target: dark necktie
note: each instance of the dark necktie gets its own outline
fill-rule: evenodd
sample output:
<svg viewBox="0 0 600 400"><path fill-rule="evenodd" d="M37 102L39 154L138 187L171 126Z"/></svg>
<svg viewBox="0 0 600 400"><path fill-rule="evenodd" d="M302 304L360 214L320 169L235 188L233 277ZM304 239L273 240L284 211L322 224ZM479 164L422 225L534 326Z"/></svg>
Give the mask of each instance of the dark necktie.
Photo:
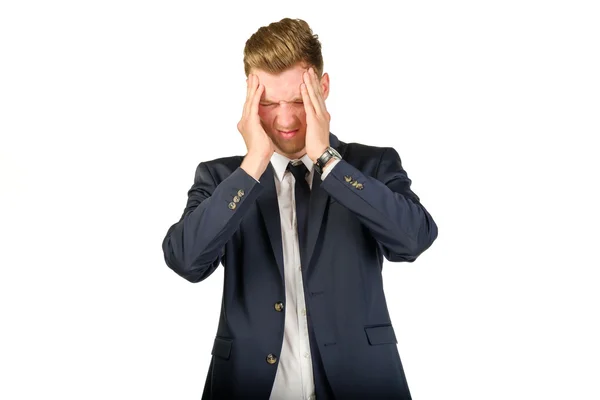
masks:
<svg viewBox="0 0 600 400"><path fill-rule="evenodd" d="M286 168L295 176L295 191L296 213L301 261L302 271L306 271L305 259L306 243L307 238L306 236L308 217L310 196L311 190L306 178L308 170L304 163L300 162L295 166L290 162ZM312 326L312 321L309 312L307 315L309 330L309 337L315 382L315 389L318 394L318 398L329 399L333 399L333 395L325 374L323 365Z"/></svg>
<svg viewBox="0 0 600 400"><path fill-rule="evenodd" d="M297 224L300 250L300 254L304 254L306 246L306 234L307 228L310 193L310 188L308 183L306 180L306 176L308 170L304 163L300 161L297 165L293 165L290 161L287 168L295 177L295 190L296 212Z"/></svg>

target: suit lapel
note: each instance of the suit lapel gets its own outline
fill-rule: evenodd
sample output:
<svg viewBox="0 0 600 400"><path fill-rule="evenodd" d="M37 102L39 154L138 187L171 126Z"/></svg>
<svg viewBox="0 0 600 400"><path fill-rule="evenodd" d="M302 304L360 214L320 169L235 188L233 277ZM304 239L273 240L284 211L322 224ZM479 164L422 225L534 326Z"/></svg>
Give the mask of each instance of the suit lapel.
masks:
<svg viewBox="0 0 600 400"><path fill-rule="evenodd" d="M270 162L265 171L261 177L260 181L264 188L263 192L257 199L258 207L263 218L280 274L283 280L284 274L283 252L282 245L281 225L277 195L274 179L274 174L272 165Z"/></svg>

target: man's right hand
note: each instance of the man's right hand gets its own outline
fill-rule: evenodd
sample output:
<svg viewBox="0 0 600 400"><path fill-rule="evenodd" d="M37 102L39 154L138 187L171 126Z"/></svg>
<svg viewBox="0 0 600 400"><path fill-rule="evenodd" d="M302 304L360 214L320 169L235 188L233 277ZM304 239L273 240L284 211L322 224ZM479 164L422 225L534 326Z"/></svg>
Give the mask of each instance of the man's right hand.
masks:
<svg viewBox="0 0 600 400"><path fill-rule="evenodd" d="M240 167L258 181L269 163L271 157L275 150L275 147L271 139L266 133L260 122L260 118L258 114L258 108L261 96L264 91L264 85L260 85L257 75L249 74L247 81L247 95L243 110L242 117L237 126L245 142L248 151Z"/></svg>

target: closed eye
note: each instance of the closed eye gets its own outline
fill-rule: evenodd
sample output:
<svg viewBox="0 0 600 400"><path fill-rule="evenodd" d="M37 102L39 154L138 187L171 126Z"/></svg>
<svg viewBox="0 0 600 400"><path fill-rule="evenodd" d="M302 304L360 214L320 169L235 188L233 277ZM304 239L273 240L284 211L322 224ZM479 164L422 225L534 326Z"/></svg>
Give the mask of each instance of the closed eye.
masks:
<svg viewBox="0 0 600 400"><path fill-rule="evenodd" d="M266 107L271 107L279 104L275 103L260 103L261 106ZM303 101L297 101L293 103L296 104L302 105L303 103Z"/></svg>

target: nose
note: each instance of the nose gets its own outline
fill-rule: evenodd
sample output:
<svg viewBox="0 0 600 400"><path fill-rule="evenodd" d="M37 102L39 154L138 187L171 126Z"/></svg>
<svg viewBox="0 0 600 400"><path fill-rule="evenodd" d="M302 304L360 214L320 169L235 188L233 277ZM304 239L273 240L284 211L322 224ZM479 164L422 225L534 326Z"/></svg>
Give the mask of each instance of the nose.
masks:
<svg viewBox="0 0 600 400"><path fill-rule="evenodd" d="M292 103L281 102L278 108L277 121L279 126L284 127L293 127L297 125L296 122L297 116L296 118L295 110Z"/></svg>

